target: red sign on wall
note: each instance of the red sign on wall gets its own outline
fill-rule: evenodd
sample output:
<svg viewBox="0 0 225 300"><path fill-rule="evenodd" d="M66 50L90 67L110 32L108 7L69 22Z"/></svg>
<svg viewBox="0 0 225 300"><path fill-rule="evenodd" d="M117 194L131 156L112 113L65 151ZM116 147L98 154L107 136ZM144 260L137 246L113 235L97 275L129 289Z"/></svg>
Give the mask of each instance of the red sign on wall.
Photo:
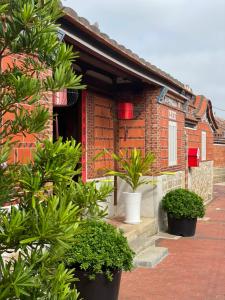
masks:
<svg viewBox="0 0 225 300"><path fill-rule="evenodd" d="M199 148L189 148L188 151L188 167L199 167L200 152Z"/></svg>

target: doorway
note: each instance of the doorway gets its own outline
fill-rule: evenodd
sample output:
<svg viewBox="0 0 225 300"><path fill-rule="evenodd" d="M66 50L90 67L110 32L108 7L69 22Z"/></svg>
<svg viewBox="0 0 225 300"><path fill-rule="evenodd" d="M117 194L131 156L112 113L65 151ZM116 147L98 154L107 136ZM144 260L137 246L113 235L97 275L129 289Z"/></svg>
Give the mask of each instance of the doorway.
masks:
<svg viewBox="0 0 225 300"><path fill-rule="evenodd" d="M79 94L75 103L72 102L68 100L68 105L66 106L54 106L53 109L54 120L53 127L53 140L55 141L60 137L62 137L63 141L65 141L72 138L76 140L77 143L81 142L81 134L82 130L81 123L82 117L81 119L82 111L82 102L81 95Z"/></svg>

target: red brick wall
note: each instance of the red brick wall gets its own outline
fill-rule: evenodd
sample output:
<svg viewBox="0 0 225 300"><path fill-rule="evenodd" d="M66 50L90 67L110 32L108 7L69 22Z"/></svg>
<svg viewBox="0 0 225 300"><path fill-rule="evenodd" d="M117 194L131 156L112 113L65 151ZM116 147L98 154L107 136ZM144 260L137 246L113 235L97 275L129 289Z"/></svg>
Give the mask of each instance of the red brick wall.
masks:
<svg viewBox="0 0 225 300"><path fill-rule="evenodd" d="M111 157L106 154L93 161L93 158L105 149L110 152L114 152L114 122L112 113L113 101L110 97L90 90L88 90L87 93L87 178L92 178L102 176L104 173L105 168L114 168L114 163Z"/></svg>
<svg viewBox="0 0 225 300"><path fill-rule="evenodd" d="M156 159L153 168L156 173L160 168L160 157L159 136L158 134L159 130L159 118L160 120L159 111L159 106L157 103L157 97L159 96L160 92L160 88L147 88L144 92L144 97L146 101L146 117L145 121L146 125L145 130L145 136L146 150L151 152L154 153Z"/></svg>
<svg viewBox="0 0 225 300"><path fill-rule="evenodd" d="M185 170L187 166L187 147L201 147L201 133L203 130L207 132L207 160L213 160L213 135L208 123L204 122L199 123L196 130L185 128L185 115L183 111L165 104L157 104L157 98L160 93L160 88L147 88L139 92L126 91L118 93L117 97L112 97L88 90L87 109L87 126L88 142L87 146L88 156L88 178L92 178L102 176L105 168L114 168L114 163L110 156L106 155L99 158L93 163L92 158L104 149L115 152L128 150L128 155L130 150L135 147L142 150L143 154L147 151L152 151L156 157L156 161L154 165L154 171L157 173L164 171L174 171ZM170 120L177 122L177 165L170 167L168 160L168 126ZM128 101L134 103L134 120L117 120L117 104L122 101ZM171 119L171 111L175 117Z"/></svg>
<svg viewBox="0 0 225 300"><path fill-rule="evenodd" d="M184 119L184 113L177 109L172 108L167 105L157 104L157 97L160 93L160 88L147 88L142 91L137 93L130 91L121 92L114 98L89 90L87 100L87 136L88 141L87 146L88 159L87 177L92 178L102 176L105 168L113 168L114 164L112 159L108 155L104 155L93 162L93 157L104 149L116 152L120 151L127 152L135 147L141 150L143 154L147 151L152 151L156 157L156 161L154 165L154 169L155 173L168 170L173 171L184 170L185 166L185 142ZM168 166L168 134L169 112L171 110L175 112L178 131L178 165L171 167ZM117 120L117 104L122 101L128 101L134 103L134 120Z"/></svg>
<svg viewBox="0 0 225 300"><path fill-rule="evenodd" d="M207 145L206 150L206 160L210 161L213 160L213 134L211 129L208 123L206 122L200 122L197 126L197 128L195 129L190 129L186 128L187 133L188 137L188 148L200 148L200 154L201 152L201 133L202 131L206 131L206 141Z"/></svg>
<svg viewBox="0 0 225 300"><path fill-rule="evenodd" d="M35 145L38 139L48 138L52 136L53 129L52 128L52 120L49 120L45 130L36 137L30 134L25 136L21 134L16 135L13 140L17 142L13 148L9 160L10 163L15 163L19 162L22 163L26 163L32 159L32 153L35 148ZM18 67L23 59L23 56L19 55L15 55L12 57L8 57L3 59L2 67L3 65L3 72L8 66L8 64L16 64ZM53 109L52 96L52 92L44 95L40 102L43 105L48 108L51 116L52 116ZM7 113L2 120L3 124L7 119L12 119L14 115ZM32 110L33 106L26 104L22 105L28 110Z"/></svg>
<svg viewBox="0 0 225 300"><path fill-rule="evenodd" d="M159 148L160 150L159 155L160 167L160 171L175 171L184 170L185 166L185 146L184 117L184 113L178 109L172 108L166 105L159 105L158 111L159 115L159 129L158 133L159 137ZM177 123L177 166L169 166L168 155L168 128L170 120ZM171 111L177 116L173 119L170 118L169 113Z"/></svg>
<svg viewBox="0 0 225 300"><path fill-rule="evenodd" d="M134 93L130 91L121 92L114 98L89 90L87 98L87 140L88 138L87 149L88 164L87 171L87 177L92 178L102 176L105 168L114 168L114 162L109 155L104 155L93 162L93 157L105 148L110 152L119 152L120 150L129 155L129 151L135 147L141 150L144 155L146 144L146 100L145 96L142 92L138 93ZM117 104L123 101L128 101L134 103L134 119L130 120L118 120L117 115Z"/></svg>
<svg viewBox="0 0 225 300"><path fill-rule="evenodd" d="M136 148L141 150L144 155L145 151L145 121L146 115L145 110L146 106L145 99L142 92L138 93L133 93L130 91L122 93L117 96L117 100L115 104L117 106L119 102L126 101L133 103L134 111L134 118L131 120L117 120L118 126L118 132L119 134L117 138L118 146L117 151L121 151L125 152L128 149L127 153L129 156L129 150Z"/></svg>
<svg viewBox="0 0 225 300"><path fill-rule="evenodd" d="M214 167L223 168L225 167L225 145L218 145L214 144L213 147L213 153Z"/></svg>

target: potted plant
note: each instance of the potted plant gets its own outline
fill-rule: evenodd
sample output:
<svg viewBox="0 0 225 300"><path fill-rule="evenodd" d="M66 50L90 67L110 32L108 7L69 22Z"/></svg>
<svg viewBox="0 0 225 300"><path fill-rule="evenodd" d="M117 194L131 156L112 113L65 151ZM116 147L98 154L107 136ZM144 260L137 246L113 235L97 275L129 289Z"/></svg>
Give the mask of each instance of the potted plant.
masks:
<svg viewBox="0 0 225 300"><path fill-rule="evenodd" d="M155 157L153 153L147 152L143 157L141 150L136 148L132 149L129 158L126 157L126 153L120 152L120 155L112 154L113 157L118 164L120 171L109 170L106 175L117 176L126 182L130 186L131 192L123 192L123 195L125 203L125 223L136 224L140 223L140 215L141 199L142 195L141 192L137 192L137 189L141 186L145 184L153 183L153 181L142 177L149 174L151 170L152 165L155 161Z"/></svg>
<svg viewBox="0 0 225 300"><path fill-rule="evenodd" d="M114 300L118 299L121 274L122 271L128 271L132 269L132 264L134 253L128 245L127 240L119 230L104 221L90 219L81 222L80 229L74 238L74 242L71 248L66 252L64 260L67 268L73 268L75 277L79 279L74 285L80 294L80 296L86 300Z"/></svg>
<svg viewBox="0 0 225 300"><path fill-rule="evenodd" d="M203 200L200 196L193 192L185 189L179 188L169 192L163 197L162 201L162 205L163 209L167 212L168 222L168 232L175 235L188 236L193 236L195 233L197 218L200 217L204 217L205 211Z"/></svg>

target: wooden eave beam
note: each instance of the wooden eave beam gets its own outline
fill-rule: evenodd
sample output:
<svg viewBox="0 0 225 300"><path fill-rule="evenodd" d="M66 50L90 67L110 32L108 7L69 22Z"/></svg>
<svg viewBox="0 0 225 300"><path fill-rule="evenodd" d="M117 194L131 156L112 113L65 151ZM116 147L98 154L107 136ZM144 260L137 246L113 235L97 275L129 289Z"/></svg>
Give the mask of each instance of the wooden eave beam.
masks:
<svg viewBox="0 0 225 300"><path fill-rule="evenodd" d="M178 95L182 98L186 100L190 100L190 98L182 94L183 90L180 86L176 86L176 85L171 79L171 83L168 78L164 79L161 75L157 74L153 75L151 71L146 69L143 65L139 64L135 59L132 63L132 59L129 58L129 64L127 61L128 59L121 60L101 49L95 45L91 41L86 38L83 38L80 33L71 30L71 27L65 26L64 27L62 23L62 29L65 34L67 40L76 45L80 48L88 52L92 55L105 62L110 65L115 66L119 69L122 70L128 74L137 78L147 83L153 84L160 87L164 86L168 88L173 94ZM119 52L118 51L117 47L115 51ZM192 96L191 92L189 95Z"/></svg>

